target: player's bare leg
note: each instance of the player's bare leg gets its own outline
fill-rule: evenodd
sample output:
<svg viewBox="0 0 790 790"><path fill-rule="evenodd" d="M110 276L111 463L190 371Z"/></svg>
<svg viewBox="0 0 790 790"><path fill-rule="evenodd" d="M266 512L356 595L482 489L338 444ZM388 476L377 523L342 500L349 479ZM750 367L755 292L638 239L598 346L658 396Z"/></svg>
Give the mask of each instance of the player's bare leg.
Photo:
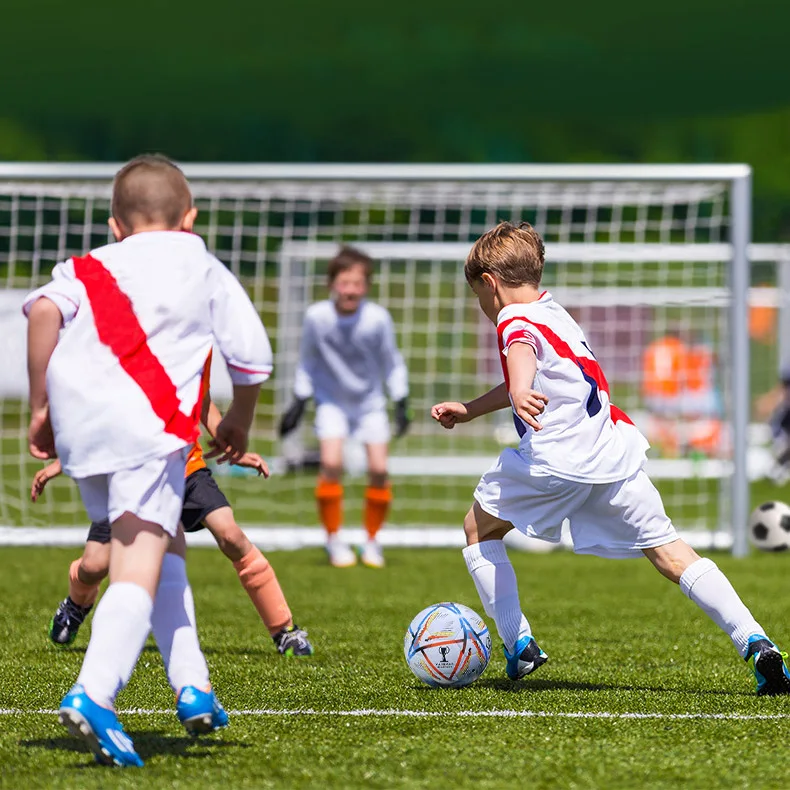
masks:
<svg viewBox="0 0 790 790"><path fill-rule="evenodd" d="M280 653L289 656L303 656L312 655L313 649L307 638L307 633L294 624L292 615L274 570L266 558L257 547L253 545L244 532L238 525L230 507L222 507L207 514L202 522L214 537L220 549L232 562L241 583L251 600Z"/></svg>
<svg viewBox="0 0 790 790"><path fill-rule="evenodd" d="M755 675L758 695L790 694L790 673L784 663L783 655L772 641L765 635L765 631L742 601L729 581L712 560L700 557L687 543L680 539L642 551L662 575L679 585L682 591L728 635L741 656L748 662Z"/></svg>
<svg viewBox="0 0 790 790"><path fill-rule="evenodd" d="M49 624L49 636L51 641L58 646L65 646L73 643L82 624L94 605L100 585L109 573L110 544L88 539L81 558L72 562L69 571L69 594L58 606Z"/></svg>
<svg viewBox="0 0 790 790"><path fill-rule="evenodd" d="M377 535L385 522L390 508L392 497L388 474L388 445L384 443L366 444L366 449L369 479L365 495L364 526L367 534L367 540L361 551L361 560L364 565L374 568L381 568L385 564L382 550Z"/></svg>
<svg viewBox="0 0 790 790"><path fill-rule="evenodd" d="M343 465L343 438L335 437L320 440L320 474L315 493L320 517L327 534L327 548L330 564L336 567L347 567L355 565L357 561L356 555L340 535L343 517L343 487L341 482Z"/></svg>
<svg viewBox="0 0 790 790"><path fill-rule="evenodd" d="M467 567L474 582L486 614L494 620L501 638L507 663L506 672L510 679L517 680L529 674L546 662L548 656L541 650L532 636L530 624L521 610L516 576L503 541L504 537L514 527L511 523L500 519L484 511L476 501L465 517L464 524L467 546L463 552Z"/></svg>

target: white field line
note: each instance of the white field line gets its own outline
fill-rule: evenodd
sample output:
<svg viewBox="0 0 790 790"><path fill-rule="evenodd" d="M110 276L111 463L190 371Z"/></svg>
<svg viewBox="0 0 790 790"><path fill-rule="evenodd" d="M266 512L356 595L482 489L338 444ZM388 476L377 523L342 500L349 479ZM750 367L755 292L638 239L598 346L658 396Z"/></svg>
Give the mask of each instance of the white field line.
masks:
<svg viewBox="0 0 790 790"><path fill-rule="evenodd" d="M336 717L381 717L404 718L500 718L507 719L530 718L637 720L730 720L738 721L790 719L790 713L765 714L717 713L603 712L561 712L522 710L456 711L430 711L386 709L328 710L303 708L299 709L262 709L228 710L229 716L272 717L321 716ZM38 715L57 715L57 709L0 709L0 715L11 716ZM136 708L118 711L122 715L173 715L173 710Z"/></svg>

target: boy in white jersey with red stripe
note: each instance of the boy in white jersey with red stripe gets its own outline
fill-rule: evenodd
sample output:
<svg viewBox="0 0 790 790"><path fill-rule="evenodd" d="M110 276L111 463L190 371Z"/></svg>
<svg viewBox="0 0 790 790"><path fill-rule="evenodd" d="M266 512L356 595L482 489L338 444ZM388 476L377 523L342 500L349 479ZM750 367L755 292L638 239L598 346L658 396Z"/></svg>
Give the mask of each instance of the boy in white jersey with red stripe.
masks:
<svg viewBox="0 0 790 790"><path fill-rule="evenodd" d="M527 223L517 227L505 221L481 237L474 245L465 264L465 275L487 317L496 325L505 382L469 403L447 402L434 405L431 415L447 429L499 409L511 408L521 440L518 449L505 449L493 467L483 475L475 492L475 502L463 522L468 545L463 554L487 614L494 619L504 644L508 676L515 681L534 671L548 659L533 637L530 624L521 610L516 579L502 538L513 528L533 537L558 543L563 520L568 517L575 551L614 559L645 555L663 575L676 583L728 636L755 673L758 695L790 694L790 675L779 652L713 561L699 557L675 532L657 491L643 470L647 442L623 412L610 403L608 383L577 323L540 286L544 261L543 241Z"/></svg>
<svg viewBox="0 0 790 790"><path fill-rule="evenodd" d="M117 242L55 266L52 281L31 294L23 307L29 319L28 348L31 417L29 443L32 456L43 459L59 456L65 473L75 478L90 519L111 522L110 584L95 613L91 637L79 678L60 706L59 720L85 741L100 763L136 766L143 764L113 711L115 698L128 681L152 628L170 681L177 693L177 715L189 732L207 732L227 724L227 716L211 690L207 666L197 639L192 593L185 573L183 532L178 528L183 503L187 449L197 440L201 403L201 380L214 343L226 360L234 386L233 403L215 431L214 454L234 463L245 454L260 384L271 373L271 349L260 319L240 284L191 231L197 214L186 179L176 165L161 157L140 157L119 170L113 185L110 226Z"/></svg>

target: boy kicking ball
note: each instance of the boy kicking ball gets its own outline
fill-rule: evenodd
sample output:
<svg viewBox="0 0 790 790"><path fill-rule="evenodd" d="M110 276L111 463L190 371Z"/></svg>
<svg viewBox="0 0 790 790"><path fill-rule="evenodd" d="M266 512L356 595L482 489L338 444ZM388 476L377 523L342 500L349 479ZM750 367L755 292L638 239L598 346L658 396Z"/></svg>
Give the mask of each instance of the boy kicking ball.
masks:
<svg viewBox="0 0 790 790"><path fill-rule="evenodd" d="M189 733L208 732L226 725L228 718L210 686L208 668L198 641L193 600L185 568L185 542L179 524L183 504L187 450L197 440L202 380L214 342L226 360L234 386L233 403L216 429L213 454L232 464L245 454L260 385L271 372L271 349L259 316L240 284L192 232L196 213L187 181L176 165L161 157L143 156L123 166L114 180L109 225L117 242L57 265L49 282L26 299L31 420L28 434L30 453L39 460L59 456L65 473L74 478L91 521L111 523L110 584L94 615L91 637L77 681L62 701L58 719L106 765L139 766L143 763L115 714L114 703L119 691L127 684L150 631L154 632L169 680L177 695L177 715Z"/></svg>
<svg viewBox="0 0 790 790"><path fill-rule="evenodd" d="M185 496L181 520L185 532L195 532L207 527L223 553L232 562L242 586L246 591L281 655L297 657L312 655L314 651L305 631L295 624L288 604L273 568L258 548L252 544L236 521L229 503L206 465L200 443L196 442L191 448L186 467ZM82 557L71 564L69 571L69 594L59 605L50 623L49 636L54 645L63 646L73 643L82 624L95 603L100 585L109 572L111 531L107 521L91 524ZM39 471L34 478L31 489L31 498L36 501L49 481L61 473L60 461L55 461ZM222 414L205 394L202 421L213 439ZM234 465L257 470L258 474L268 478L269 468L258 454L247 452Z"/></svg>
<svg viewBox="0 0 790 790"><path fill-rule="evenodd" d="M467 258L464 271L484 313L496 327L505 382L469 403L443 402L432 407L432 417L447 429L499 409L511 408L521 440L518 449L506 449L481 479L474 494L475 502L463 522L468 544L463 555L487 615L493 618L504 644L507 674L513 681L526 676L547 661L520 606L515 574L502 539L513 528L527 535L557 543L563 520L568 517L575 551L614 559L645 555L662 575L674 582L730 637L736 649L753 669L758 695L790 694L790 675L781 654L713 561L701 557L677 535L665 511L659 494L644 471L646 441L623 412L610 403L607 381L578 325L547 291L540 291L545 249L540 235L526 222L517 227L505 221L478 239Z"/></svg>

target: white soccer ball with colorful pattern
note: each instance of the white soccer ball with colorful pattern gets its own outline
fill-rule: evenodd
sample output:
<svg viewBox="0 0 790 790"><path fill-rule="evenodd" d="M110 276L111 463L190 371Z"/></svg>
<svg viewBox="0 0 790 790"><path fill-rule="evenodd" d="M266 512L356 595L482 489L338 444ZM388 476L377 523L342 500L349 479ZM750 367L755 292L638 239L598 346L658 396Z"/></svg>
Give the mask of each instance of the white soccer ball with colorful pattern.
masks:
<svg viewBox="0 0 790 790"><path fill-rule="evenodd" d="M404 639L404 649L406 661L414 675L429 686L459 688L471 684L481 676L489 661L491 652L491 637L485 622L471 609L459 603L443 602L427 607L414 618L408 629Z"/></svg>

